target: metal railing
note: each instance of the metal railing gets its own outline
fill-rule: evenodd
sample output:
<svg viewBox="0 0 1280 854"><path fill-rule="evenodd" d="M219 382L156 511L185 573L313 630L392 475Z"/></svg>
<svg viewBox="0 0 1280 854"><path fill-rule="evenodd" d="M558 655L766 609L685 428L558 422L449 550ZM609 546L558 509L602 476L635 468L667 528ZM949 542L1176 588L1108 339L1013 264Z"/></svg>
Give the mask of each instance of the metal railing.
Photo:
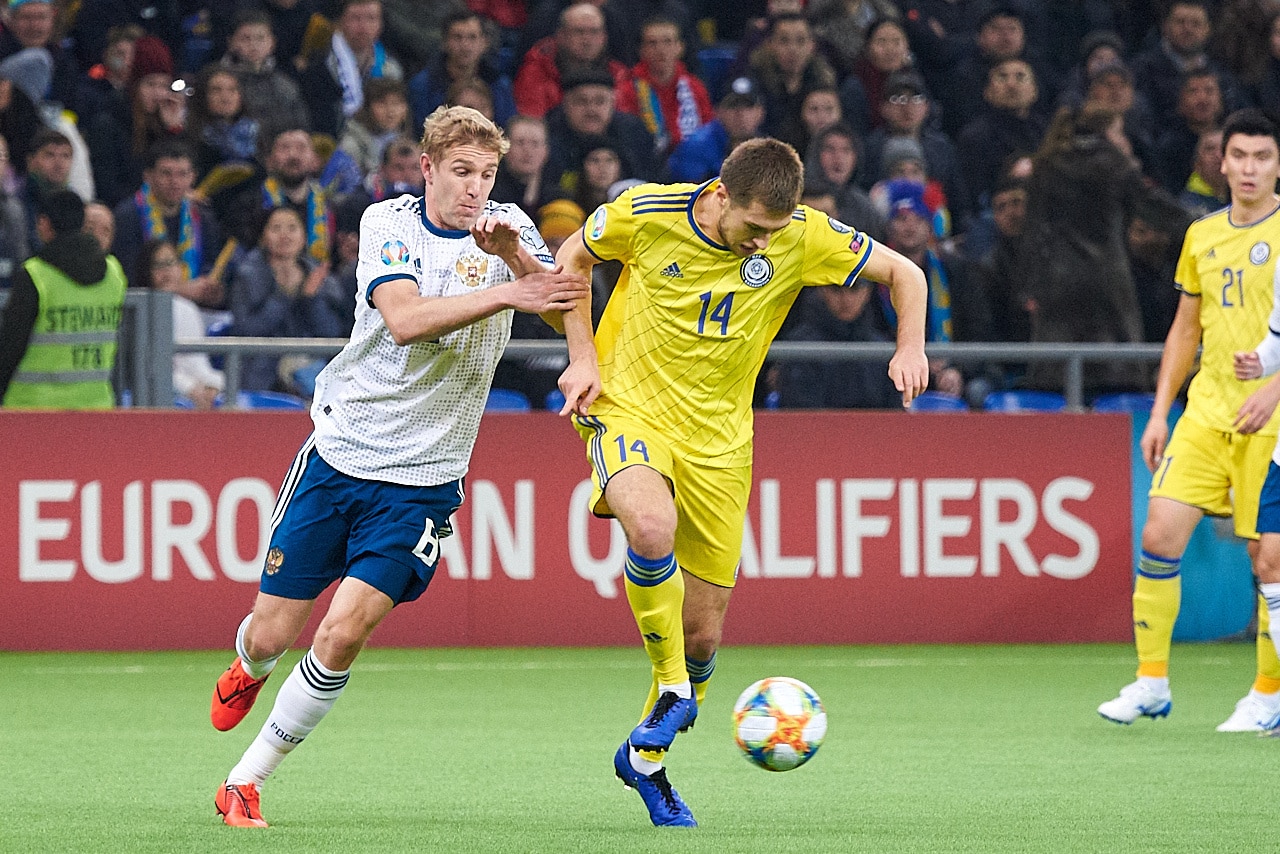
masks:
<svg viewBox="0 0 1280 854"><path fill-rule="evenodd" d="M163 292L132 289L127 293L117 364L112 378L118 390L128 391L135 406L173 406L172 359L176 352L199 352L223 356L226 379L225 399L234 407L239 391L244 359L248 356L294 354L329 356L341 350L347 339L221 337L173 340L171 295ZM1113 362L1157 364L1163 347L1155 343L1123 344L996 343L967 342L928 345L927 355L959 364L1002 363L1056 363L1064 365L1063 394L1070 409L1084 409L1084 365ZM774 362L813 362L888 361L894 350L892 343L776 342L770 347L768 359ZM502 358L517 359L568 353L563 341L511 340ZM7 302L8 292L0 292L0 308Z"/></svg>

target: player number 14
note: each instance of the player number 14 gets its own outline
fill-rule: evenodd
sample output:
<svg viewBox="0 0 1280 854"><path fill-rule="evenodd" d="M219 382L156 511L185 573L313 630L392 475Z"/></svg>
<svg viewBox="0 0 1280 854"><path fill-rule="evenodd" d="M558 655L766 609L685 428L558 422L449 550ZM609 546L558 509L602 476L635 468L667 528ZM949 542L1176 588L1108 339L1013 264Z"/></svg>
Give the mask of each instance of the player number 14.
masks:
<svg viewBox="0 0 1280 854"><path fill-rule="evenodd" d="M708 319L714 324L719 323L721 336L726 336L734 297L734 293L730 292L724 297L711 310L711 303L713 295L710 291L699 295L700 300L702 304L697 326L698 335L705 334L705 329Z"/></svg>
<svg viewBox="0 0 1280 854"><path fill-rule="evenodd" d="M1244 269L1237 269L1223 268L1222 307L1243 307L1243 287ZM1235 301L1231 300L1234 293Z"/></svg>

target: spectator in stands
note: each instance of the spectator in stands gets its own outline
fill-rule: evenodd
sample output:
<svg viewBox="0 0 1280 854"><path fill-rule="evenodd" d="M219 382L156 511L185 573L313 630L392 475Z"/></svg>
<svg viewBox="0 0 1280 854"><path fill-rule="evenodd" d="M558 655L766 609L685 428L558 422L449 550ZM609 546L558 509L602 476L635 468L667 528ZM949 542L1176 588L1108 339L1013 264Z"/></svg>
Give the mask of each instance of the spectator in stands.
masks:
<svg viewBox="0 0 1280 854"><path fill-rule="evenodd" d="M476 110L491 121L494 121L495 111L493 94L489 84L479 78L470 78L457 81L451 84L446 95L446 102L451 105L470 107Z"/></svg>
<svg viewBox="0 0 1280 854"><path fill-rule="evenodd" d="M667 165L672 181L699 183L717 175L724 159L737 144L760 134L765 115L763 101L757 84L750 77L737 77L729 84L716 109L716 117L680 143L668 159Z"/></svg>
<svg viewBox="0 0 1280 854"><path fill-rule="evenodd" d="M329 276L328 264L317 263L307 252L307 230L301 215L292 207L277 207L266 212L259 245L245 256L238 266L230 288L229 299L235 334L256 337L342 337L348 334L353 318L352 295L342 291L336 280ZM293 391L292 370L301 366L295 357L266 356L246 359L241 385L247 389Z"/></svg>
<svg viewBox="0 0 1280 854"><path fill-rule="evenodd" d="M517 204L536 223L539 210L550 202L565 195L556 181L544 180L544 170L549 154L546 124L543 120L526 116L516 115L506 124L506 133L511 146L508 153L499 164L497 176L489 198L496 202Z"/></svg>
<svg viewBox="0 0 1280 854"><path fill-rule="evenodd" d="M1021 237L1025 221L1028 190L1026 179L1005 174L991 192L990 225L991 238L982 242L988 247L971 268L972 292L975 302L981 305L981 320L973 336L979 340L999 342L1029 342L1031 334L1027 292L1018 267ZM974 366L973 374L987 377L991 388L1010 389L1025 373L1025 363L993 363ZM966 240L966 251L972 248Z"/></svg>
<svg viewBox="0 0 1280 854"><path fill-rule="evenodd" d="M1125 62L1126 47L1123 40L1116 32L1109 30L1098 30L1089 33L1081 41L1079 51L1080 61L1067 72L1064 82L1059 94L1059 106L1078 107L1084 102L1090 79L1100 67Z"/></svg>
<svg viewBox="0 0 1280 854"><path fill-rule="evenodd" d="M1173 0L1160 23L1160 41L1134 58L1133 66L1137 88L1146 98L1157 121L1163 124L1176 115L1185 77L1192 72L1207 70L1226 76L1226 71L1211 60L1206 50L1211 34L1210 13L1206 0Z"/></svg>
<svg viewBox="0 0 1280 854"><path fill-rule="evenodd" d="M950 237L952 229L951 216L945 191L940 182L929 175L923 149L917 141L904 137L896 137L887 141L881 153L881 171L886 177L871 188L868 195L875 208L887 219L892 211L892 189L896 182L904 179L923 186L923 201L928 210L931 228L936 242Z"/></svg>
<svg viewBox="0 0 1280 854"><path fill-rule="evenodd" d="M1273 11L1265 30L1268 35L1265 63L1257 81L1248 88L1249 99L1269 115L1280 115L1280 7Z"/></svg>
<svg viewBox="0 0 1280 854"><path fill-rule="evenodd" d="M348 120L339 143L339 148L351 156L365 176L374 173L381 164L383 151L390 141L410 132L409 107L405 85L395 79L370 80L365 86L364 101L360 109Z"/></svg>
<svg viewBox="0 0 1280 854"><path fill-rule="evenodd" d="M145 154L158 140L178 137L183 133L186 107L183 95L173 90L173 60L168 48L155 37L146 36L136 42L130 81L123 98L112 98L110 108L91 118L86 134L98 196L105 202L113 206L137 189L142 179L141 173Z"/></svg>
<svg viewBox="0 0 1280 854"><path fill-rule="evenodd" d="M165 240L175 245L186 270L186 297L205 306L219 306L224 298L222 282L210 274L225 243L223 229L210 209L191 198L196 173L191 149L181 141L161 141L147 154L142 186L132 195L120 201L114 210L116 234L112 252L120 261L127 277L132 280L137 273L138 258L143 244L149 240Z"/></svg>
<svg viewBox="0 0 1280 854"><path fill-rule="evenodd" d="M957 332L966 333L972 327L973 303L968 290L967 272L961 258L941 254L930 248L933 242L932 213L925 204L923 184L898 178L888 184L889 215L887 244L924 270L929 290L929 298L925 333L927 342L948 342L956 339ZM959 370L940 359L931 359L929 388L961 397L964 390L964 380ZM886 286L874 285L881 310L895 331L897 320Z"/></svg>
<svg viewBox="0 0 1280 854"><path fill-rule="evenodd" d="M35 224L41 198L46 194L55 190L67 189L73 161L73 150L71 141L61 133L47 128L40 128L31 140L31 152L26 156L26 176L22 196L27 216L27 238L31 249L38 249L40 245ZM10 148L10 163L14 157ZM4 85L0 84L1 96Z"/></svg>
<svg viewBox="0 0 1280 854"><path fill-rule="evenodd" d="M43 245L37 256L27 260L14 274L12 290L0 326L0 398L5 408L93 410L113 408L114 397L109 378L116 359L116 341L127 284L118 262L101 251L93 236L83 233L84 203L75 193L65 189L45 195L36 219ZM96 332L101 340L85 341L85 337ZM77 340L69 340L65 333L76 333Z"/></svg>
<svg viewBox="0 0 1280 854"><path fill-rule="evenodd" d="M559 26L554 35L540 40L525 55L515 78L514 91L516 107L521 114L542 118L560 103L567 91L567 79L585 74L597 77L604 73L613 81L616 109L631 114L639 112L635 89L627 66L608 56L604 16L600 9L589 3L577 3L566 8L560 15Z"/></svg>
<svg viewBox="0 0 1280 854"><path fill-rule="evenodd" d="M824 53L833 63L841 77L858 72L859 59L865 59L865 46L873 40L881 22L895 20L900 16L894 3L887 0L812 0L807 5L808 16L813 25L814 34ZM906 39L903 33L902 48L906 49Z"/></svg>
<svg viewBox="0 0 1280 854"><path fill-rule="evenodd" d="M358 253L358 237L360 217L370 204L403 195L421 195L425 186L419 159L421 151L418 141L406 136L392 140L385 148L379 169L367 177L362 186L349 193L338 202L334 215L336 233L335 248L337 274L340 281L347 282L346 272L354 276L354 262ZM349 271L343 265L348 261L352 263ZM350 278L353 287L355 278Z"/></svg>
<svg viewBox="0 0 1280 854"><path fill-rule="evenodd" d="M665 159L676 145L712 118L712 108L709 95L703 82L689 71L682 60L685 49L678 24L670 18L656 17L645 22L641 31L640 60L632 70L640 116L655 139L658 157Z"/></svg>
<svg viewBox="0 0 1280 854"><path fill-rule="evenodd" d="M301 88L313 129L338 139L347 120L359 110L364 100L364 80L371 79L403 80L403 70L396 58L389 53L381 40L383 28L383 9L381 0L343 0L339 17L327 52L311 59L301 77Z"/></svg>
<svg viewBox="0 0 1280 854"><path fill-rule="evenodd" d="M957 142L958 161L968 194L967 206L968 210L979 210L986 202L986 197L998 178L1003 164L1012 156L1036 151L1045 132L1045 121L1031 110L1038 97L1036 77L1031 66L1022 59L1008 59L991 66L983 95L985 108L962 130Z"/></svg>
<svg viewBox="0 0 1280 854"><path fill-rule="evenodd" d="M698 30L694 27L694 5L686 0L585 0L603 13L609 56L629 67L639 61L638 49L643 23L656 16L666 17L676 21L681 31L682 40L688 45L696 45L700 43ZM557 15L575 0L540 0L535 4L531 4L529 20L521 39L519 55L523 56L536 43L554 32L559 20Z"/></svg>
<svg viewBox="0 0 1280 854"><path fill-rule="evenodd" d="M197 177L202 178L217 165L227 162L248 162L253 160L257 150L260 122L245 113L239 76L227 66L212 65L205 68L197 77L186 124L186 137L194 153Z"/></svg>
<svg viewBox="0 0 1280 854"><path fill-rule="evenodd" d="M775 375L779 406L783 408L812 409L876 408L892 409L901 407L901 397L880 364L868 361L842 361L835 364L828 362L787 362L780 365ZM859 281L852 287L827 286L805 288L801 292L790 315L796 318L794 325L779 336L785 340L824 342L893 342L893 331L880 314L875 283Z"/></svg>
<svg viewBox="0 0 1280 854"><path fill-rule="evenodd" d="M16 55L8 60L0 61L0 133L8 142L13 163L24 163L32 148L34 139L44 125L37 105L20 84L21 72L14 62L21 55Z"/></svg>
<svg viewBox="0 0 1280 854"><path fill-rule="evenodd" d="M124 90L130 77L135 43L143 34L142 28L136 25L122 25L111 28L107 35L107 42L98 62L90 67L87 73L80 77L78 99L83 117L91 116L104 109L110 95Z"/></svg>
<svg viewBox="0 0 1280 854"><path fill-rule="evenodd" d="M493 102L492 111L496 122L503 125L516 113L511 79L499 70L490 59L491 43L484 19L474 11L460 8L450 13L444 20L442 50L429 64L409 80L408 91L415 128L420 128L428 115L438 107L446 104L446 94L452 84L477 78L486 82Z"/></svg>
<svg viewBox="0 0 1280 854"><path fill-rule="evenodd" d="M802 129L801 138L802 146L798 150L802 152L807 151L813 139L823 130L843 121L844 119L838 94L834 88L822 87L811 90L806 94L801 106L801 121Z"/></svg>
<svg viewBox="0 0 1280 854"><path fill-rule="evenodd" d="M885 82L892 75L912 70L912 59L907 37L903 26L895 17L876 20L867 32L867 38L854 65L854 74L842 87L846 103L851 112L856 109L867 115L871 127L879 127L883 120L873 106L882 103ZM849 85L855 82L861 89L861 99Z"/></svg>
<svg viewBox="0 0 1280 854"><path fill-rule="evenodd" d="M860 155L858 138L852 128L841 122L818 133L808 149L805 161L806 188L831 194L835 205L835 217L878 241L882 241L885 235L884 220L867 195L857 183L856 178Z"/></svg>
<svg viewBox="0 0 1280 854"><path fill-rule="evenodd" d="M624 156L617 143L605 137L583 141L583 157L578 170L580 175L574 200L583 211L592 211L608 201L609 188L630 172L624 165Z"/></svg>
<svg viewBox="0 0 1280 854"><path fill-rule="evenodd" d="M1177 209L1166 201L1153 203L1145 200L1137 204L1128 224L1126 238L1129 264L1134 280L1142 320L1143 340L1150 342L1164 342L1178 308L1181 292L1169 284L1174 281L1179 252L1189 224L1196 216ZM1222 144L1220 132L1218 138L1219 152Z"/></svg>
<svg viewBox="0 0 1280 854"><path fill-rule="evenodd" d="M113 30L121 29L138 30L135 40L145 34L153 36L168 45L177 46L183 43L182 9L193 4L169 2L145 2L141 0L115 0L111 3L100 0L87 0L74 4L66 3L61 5L75 7L74 21L69 32L70 41L80 68L89 68L102 59L107 51Z"/></svg>
<svg viewBox="0 0 1280 854"><path fill-rule="evenodd" d="M1124 135L1129 141L1138 160L1144 164L1151 164L1155 141L1152 135L1156 124L1148 105L1135 89L1132 72L1121 60L1095 65L1089 73L1083 103L1087 103L1123 116Z"/></svg>
<svg viewBox="0 0 1280 854"><path fill-rule="evenodd" d="M727 79L734 79L748 74L750 70L750 61L755 52L768 38L772 20L784 14L804 14L807 0L765 0L764 15L747 19L744 24L742 36L738 40L737 55L727 70Z"/></svg>
<svg viewBox="0 0 1280 854"><path fill-rule="evenodd" d="M115 242L115 224L114 215L110 208L100 202L95 201L85 204L85 218L83 230L94 237L103 252L110 253ZM137 286L132 281L130 286Z"/></svg>
<svg viewBox="0 0 1280 854"><path fill-rule="evenodd" d="M1224 104L1218 75L1210 69L1200 69L1186 73L1180 88L1175 116L1166 118L1165 129L1156 140L1149 171L1170 193L1179 193L1191 174L1197 143L1202 134L1219 126L1224 114Z"/></svg>
<svg viewBox="0 0 1280 854"><path fill-rule="evenodd" d="M1223 141L1221 129L1215 128L1202 133L1197 143L1192 172L1178 197L1178 202L1194 219L1220 209L1230 202L1229 187L1221 170L1223 155L1222 147ZM1180 238L1174 245L1180 245Z"/></svg>
<svg viewBox="0 0 1280 854"><path fill-rule="evenodd" d="M957 231L962 231L971 213L967 208L968 199L958 164L955 146L947 136L927 124L931 103L923 78L914 72L904 72L889 76L882 90L882 99L878 106L881 125L867 135L865 142L865 167L859 177L863 186L868 187L887 177L881 168L883 150L888 141L895 138L914 139L922 147L926 173L941 184L951 211L957 222Z"/></svg>
<svg viewBox="0 0 1280 854"><path fill-rule="evenodd" d="M309 116L298 85L291 76L279 68L275 53L277 42L272 26L272 18L265 12L255 9L242 12L236 18L221 65L235 72L239 78L245 114L261 123L284 123L301 126L309 126Z"/></svg>
<svg viewBox="0 0 1280 854"><path fill-rule="evenodd" d="M333 243L332 213L326 191L312 176L317 169L317 158L310 135L303 127L284 128L265 141L265 180L240 194L233 204L235 212L230 222L236 237L244 246L253 246L257 238L256 224L261 222L262 211L288 206L298 212L305 226L304 235L309 256L315 263L325 263L329 258Z"/></svg>
<svg viewBox="0 0 1280 854"><path fill-rule="evenodd" d="M78 95L80 73L75 57L63 48L56 33L57 10L52 0L10 0L4 20L4 30L0 35L0 59L5 59L23 50L36 49L47 51L52 61L52 78L45 91L32 96L37 103L45 100L54 101L75 113L80 109Z"/></svg>
<svg viewBox="0 0 1280 854"><path fill-rule="evenodd" d="M943 117L944 130L953 135L960 133L967 123L985 108L992 71L1010 60L1021 60L1029 69L1036 84L1036 92L1029 109L1033 108L1042 96L1049 105L1053 101L1046 70L1038 57L1028 51L1023 11L1012 3L999 2L988 6L980 18L972 51L957 64L948 78L946 87L937 91L944 106Z"/></svg>
<svg viewBox="0 0 1280 854"><path fill-rule="evenodd" d="M759 83L765 108L765 119L762 132L798 147L803 146L803 125L800 114L805 95L815 88L836 86L836 75L831 66L816 50L811 28L804 16L797 14L784 14L772 19L769 36L751 58L751 74Z"/></svg>
<svg viewBox="0 0 1280 854"><path fill-rule="evenodd" d="M0 289L9 288L14 270L29 256L27 215L22 199L22 184L14 171L9 157L7 142L0 135Z"/></svg>
<svg viewBox="0 0 1280 854"><path fill-rule="evenodd" d="M169 292L172 296L172 321L174 338L203 338L206 334L206 325L197 304L187 297L186 269L172 243L164 240L149 240L141 248L138 258L138 270L131 286ZM206 411L213 408L225 385L225 379L222 372L213 368L206 353L174 353L172 379L174 391L191 402L197 410Z"/></svg>
<svg viewBox="0 0 1280 854"><path fill-rule="evenodd" d="M1032 342L1136 342L1142 340L1141 315L1125 248L1125 218L1147 194L1139 169L1107 137L1120 118L1114 113L1086 105L1078 110L1060 109L1034 160L1017 271L1029 298ZM1130 390L1145 387L1142 369L1128 363L1085 366L1087 391ZM1029 385L1060 391L1063 379L1061 365L1033 365L1027 376Z"/></svg>
<svg viewBox="0 0 1280 854"><path fill-rule="evenodd" d="M616 111L614 107L615 89L608 73L586 71L565 79L564 103L549 115L547 122L550 151L542 180L553 183L557 181L565 192L571 195L576 191L580 175L579 170L587 142L601 136L610 137L618 144L632 173L622 177L656 178L657 167L654 158L654 142L642 120L633 115Z"/></svg>

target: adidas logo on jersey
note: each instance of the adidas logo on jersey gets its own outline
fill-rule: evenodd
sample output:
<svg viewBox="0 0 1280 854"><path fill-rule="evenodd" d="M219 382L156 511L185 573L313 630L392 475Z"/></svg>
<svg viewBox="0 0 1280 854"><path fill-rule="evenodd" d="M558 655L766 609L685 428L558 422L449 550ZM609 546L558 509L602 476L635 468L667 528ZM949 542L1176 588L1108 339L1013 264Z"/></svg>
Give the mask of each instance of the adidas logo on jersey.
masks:
<svg viewBox="0 0 1280 854"><path fill-rule="evenodd" d="M673 278L684 278L683 274L676 262L673 262L665 268L660 273L661 276Z"/></svg>

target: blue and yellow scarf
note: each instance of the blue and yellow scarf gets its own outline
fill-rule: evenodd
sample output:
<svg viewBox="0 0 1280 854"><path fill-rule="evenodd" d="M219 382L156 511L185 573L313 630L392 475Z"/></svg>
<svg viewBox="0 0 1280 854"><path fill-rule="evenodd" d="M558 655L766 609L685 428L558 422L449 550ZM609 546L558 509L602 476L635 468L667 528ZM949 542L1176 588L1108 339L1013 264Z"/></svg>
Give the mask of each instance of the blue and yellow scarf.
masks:
<svg viewBox="0 0 1280 854"><path fill-rule="evenodd" d="M324 263L330 260L329 229L327 205L324 192L313 183L309 183L306 201L306 222L308 254L318 263ZM263 182L263 209L273 209L287 204L283 191L277 179L269 177Z"/></svg>
<svg viewBox="0 0 1280 854"><path fill-rule="evenodd" d="M188 199L184 199L179 206L179 232L176 250L187 268L189 279L199 277L202 258L201 231L198 207ZM135 204L140 214L144 240L169 240L164 216L149 186L145 182L135 194Z"/></svg>

